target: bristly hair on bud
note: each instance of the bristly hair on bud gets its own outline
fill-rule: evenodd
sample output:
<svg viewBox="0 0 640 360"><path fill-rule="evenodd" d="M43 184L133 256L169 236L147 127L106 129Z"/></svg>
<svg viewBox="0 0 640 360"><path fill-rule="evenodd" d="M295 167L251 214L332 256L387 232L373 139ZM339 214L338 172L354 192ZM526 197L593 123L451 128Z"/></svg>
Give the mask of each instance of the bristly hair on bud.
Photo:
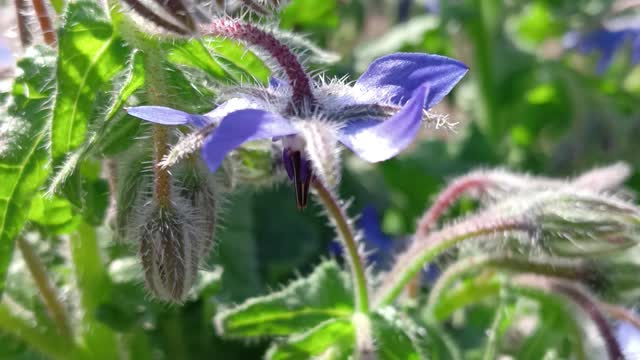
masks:
<svg viewBox="0 0 640 360"><path fill-rule="evenodd" d="M599 167L584 173L577 177L567 180L562 180L545 177L514 173L504 169L476 170L461 176L451 181L447 187L440 193L432 205L419 222L417 229L417 235L425 235L436 226L439 219L450 206L463 195L471 196L479 199L485 206L489 205L520 192L529 192L557 189L586 189L595 193L610 193L623 198L631 198L633 197L619 188L630 175L630 167L622 161L608 166Z"/></svg>
<svg viewBox="0 0 640 360"><path fill-rule="evenodd" d="M129 214L127 238L137 243L147 288L154 296L162 300L177 303L183 303L195 281L199 267L214 245L214 236L218 215L218 207L219 201L212 175L193 157L173 169L171 202L169 207L160 207L150 194L145 194L137 199L134 205L135 213Z"/></svg>
<svg viewBox="0 0 640 360"><path fill-rule="evenodd" d="M183 302L196 277L199 259L197 234L195 229L186 217L182 216L175 208L160 208L156 207L149 215L148 220L141 229L139 241L140 245L139 252L147 287L158 299L179 303Z"/></svg>

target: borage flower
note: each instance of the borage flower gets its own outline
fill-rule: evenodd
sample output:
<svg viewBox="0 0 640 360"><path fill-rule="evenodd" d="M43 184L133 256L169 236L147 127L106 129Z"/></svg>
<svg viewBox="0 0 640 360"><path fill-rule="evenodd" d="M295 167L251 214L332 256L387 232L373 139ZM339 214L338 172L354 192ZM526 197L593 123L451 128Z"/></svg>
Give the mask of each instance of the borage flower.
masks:
<svg viewBox="0 0 640 360"><path fill-rule="evenodd" d="M311 93L304 97L296 96L296 81L290 81L292 86L273 78L268 88L242 86L225 95L226 101L210 113L203 115L191 114L170 108L155 106L140 106L127 109L129 114L141 119L164 125L190 125L203 130L202 156L212 173L219 168L227 154L248 141L270 139L283 143L282 160L288 176L294 183L298 208L306 207L310 183L316 176L330 187L336 185L339 162L338 141L368 162L384 161L396 155L412 143L424 120L434 121L427 110L443 99L469 70L462 62L442 56L414 53L397 53L376 59L352 86L339 81L311 83ZM437 120L435 126L444 125ZM304 100L295 102L297 97Z"/></svg>
<svg viewBox="0 0 640 360"><path fill-rule="evenodd" d="M600 57L597 63L596 70L597 74L602 74L608 70L612 63L617 52L621 50L628 41L631 45L631 64L634 65L640 63L640 30L635 21L630 24L626 24L622 22L609 24L589 32L582 33L574 31L569 32L564 36L563 45L566 49L572 49L582 54L589 54L593 52L600 52Z"/></svg>

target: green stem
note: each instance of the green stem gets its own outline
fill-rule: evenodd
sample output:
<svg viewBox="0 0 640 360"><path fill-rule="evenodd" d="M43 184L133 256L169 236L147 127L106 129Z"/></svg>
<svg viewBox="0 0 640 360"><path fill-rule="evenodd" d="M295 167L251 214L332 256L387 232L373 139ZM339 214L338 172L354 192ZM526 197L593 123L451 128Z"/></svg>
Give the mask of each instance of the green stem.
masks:
<svg viewBox="0 0 640 360"><path fill-rule="evenodd" d="M26 313L26 309L17 309L10 307L7 303L7 295L4 293L4 299L0 306L0 329L4 332L11 334L23 341L33 349L53 359L69 359L74 350L74 345L70 344L69 339L61 336L54 332L45 332L39 327L34 325L32 319L27 319L19 315Z"/></svg>
<svg viewBox="0 0 640 360"><path fill-rule="evenodd" d="M526 258L503 255L478 255L464 258L449 266L445 272L440 276L429 294L427 305L427 313L433 314L445 292L457 279L466 274L477 273L483 268L499 268L505 270L542 274L574 279L585 279L588 275L588 270L583 263L572 262L536 262Z"/></svg>
<svg viewBox="0 0 640 360"><path fill-rule="evenodd" d="M82 222L76 232L70 236L71 256L73 264L83 312L82 311L83 336L87 351L92 359L119 359L118 342L114 332L105 325L98 321L94 316L100 304L110 300L112 288L111 283L100 255L95 228Z"/></svg>
<svg viewBox="0 0 640 360"><path fill-rule="evenodd" d="M50 315L53 319L57 327L59 332L63 337L71 339L73 336L68 315L64 306L60 301L55 289L49 279L44 265L33 248L22 236L17 239L18 247L27 266L41 297L47 308Z"/></svg>
<svg viewBox="0 0 640 360"><path fill-rule="evenodd" d="M369 314L369 303L368 286L363 261L360 256L354 230L344 210L337 200L336 196L319 181L314 180L312 186L318 196L319 200L326 210L328 215L334 223L337 230L338 234L347 253L354 285L356 305L357 311L365 314Z"/></svg>
<svg viewBox="0 0 640 360"><path fill-rule="evenodd" d="M499 14L500 0L473 0L474 7L477 11L479 16L468 22L468 27L467 31L473 43L473 53L475 69L473 72L475 74L478 87L478 94L482 102L480 111L481 117L480 121L486 133L492 141L496 142L500 141L504 131L502 122L497 111L497 93L495 81L496 78L493 67L494 40L496 27L495 24L495 19Z"/></svg>
<svg viewBox="0 0 640 360"><path fill-rule="evenodd" d="M497 358L498 342L499 338L498 334L500 330L500 326L503 319L503 314L506 309L504 299L501 299L496 309L493 321L492 322L491 327L488 332L488 337L483 358L483 360L493 360Z"/></svg>
<svg viewBox="0 0 640 360"><path fill-rule="evenodd" d="M431 233L427 236L414 238L412 245L403 253L399 255L393 267L382 280L381 285L374 297L374 303L376 307L389 306L401 293L404 288L421 270L427 262L431 261L440 254L463 241L495 233L519 231L527 232L531 230L531 224L525 219L496 219L475 217L439 231Z"/></svg>
<svg viewBox="0 0 640 360"><path fill-rule="evenodd" d="M505 291L514 291L518 295L529 298L549 306L559 309L558 312L562 313L566 313L565 301L561 300L556 296L530 286L524 286L514 283L506 283L503 281L479 281L476 279L471 286L466 286L462 289L458 291L453 291L446 295L446 308L440 307L433 312L435 318L427 317L433 321L442 321L449 317L452 313L464 307L474 304L491 297L500 296ZM584 352L584 346L582 341L583 335L580 330L580 321L574 318L575 321L565 322L562 324L568 331L568 336L573 340L576 353L576 359L583 360L587 358Z"/></svg>

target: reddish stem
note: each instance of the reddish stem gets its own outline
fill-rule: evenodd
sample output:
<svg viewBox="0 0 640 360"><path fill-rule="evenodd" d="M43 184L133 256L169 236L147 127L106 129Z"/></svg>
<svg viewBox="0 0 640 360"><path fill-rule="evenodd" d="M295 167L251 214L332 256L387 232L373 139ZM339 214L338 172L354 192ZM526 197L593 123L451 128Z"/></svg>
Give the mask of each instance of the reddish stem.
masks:
<svg viewBox="0 0 640 360"><path fill-rule="evenodd" d="M55 32L53 28L52 21L49 15L45 4L43 0L32 0L33 7L38 21L40 25L43 34L44 40L46 44L53 47L56 43L56 36Z"/></svg>
<svg viewBox="0 0 640 360"><path fill-rule="evenodd" d="M442 192L440 194L433 204L418 222L416 233L416 237L424 237L434 228L438 220L442 215L451 205L454 202L464 194L470 191L485 188L487 185L489 180L486 176L475 174L461 177L450 185Z"/></svg>
<svg viewBox="0 0 640 360"><path fill-rule="evenodd" d="M305 104L309 105L313 103L313 97L310 79L309 79L305 70L293 52L284 44L272 35L253 25L236 20L225 18L213 19L210 24L203 27L202 32L205 35L219 36L244 41L252 45L260 47L269 53L278 63L285 72L288 78L293 93L292 98L293 103L297 110L301 109Z"/></svg>
<svg viewBox="0 0 640 360"><path fill-rule="evenodd" d="M18 30L22 47L25 48L29 46L32 42L33 38L27 26L27 19L28 5L26 0L14 0Z"/></svg>

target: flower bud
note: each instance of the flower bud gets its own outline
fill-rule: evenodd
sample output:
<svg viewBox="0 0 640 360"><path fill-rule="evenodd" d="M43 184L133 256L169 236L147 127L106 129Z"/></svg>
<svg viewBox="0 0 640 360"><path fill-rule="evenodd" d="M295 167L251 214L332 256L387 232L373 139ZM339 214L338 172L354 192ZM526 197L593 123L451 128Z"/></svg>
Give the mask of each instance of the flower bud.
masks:
<svg viewBox="0 0 640 360"><path fill-rule="evenodd" d="M134 209L129 214L127 237L137 242L140 260L142 265L146 286L153 295L162 300L179 303L183 303L195 281L199 267L214 245L214 235L217 217L217 199L213 179L206 169L192 157L172 170L172 189L170 206L161 207L149 194L140 194L133 205Z"/></svg>
<svg viewBox="0 0 640 360"><path fill-rule="evenodd" d="M149 217L147 222L142 228L139 240L140 244L139 253L144 271L145 281L148 288L154 295L160 299L179 303L183 302L196 277L198 265L200 258L200 235L192 222L174 208L155 208Z"/></svg>

